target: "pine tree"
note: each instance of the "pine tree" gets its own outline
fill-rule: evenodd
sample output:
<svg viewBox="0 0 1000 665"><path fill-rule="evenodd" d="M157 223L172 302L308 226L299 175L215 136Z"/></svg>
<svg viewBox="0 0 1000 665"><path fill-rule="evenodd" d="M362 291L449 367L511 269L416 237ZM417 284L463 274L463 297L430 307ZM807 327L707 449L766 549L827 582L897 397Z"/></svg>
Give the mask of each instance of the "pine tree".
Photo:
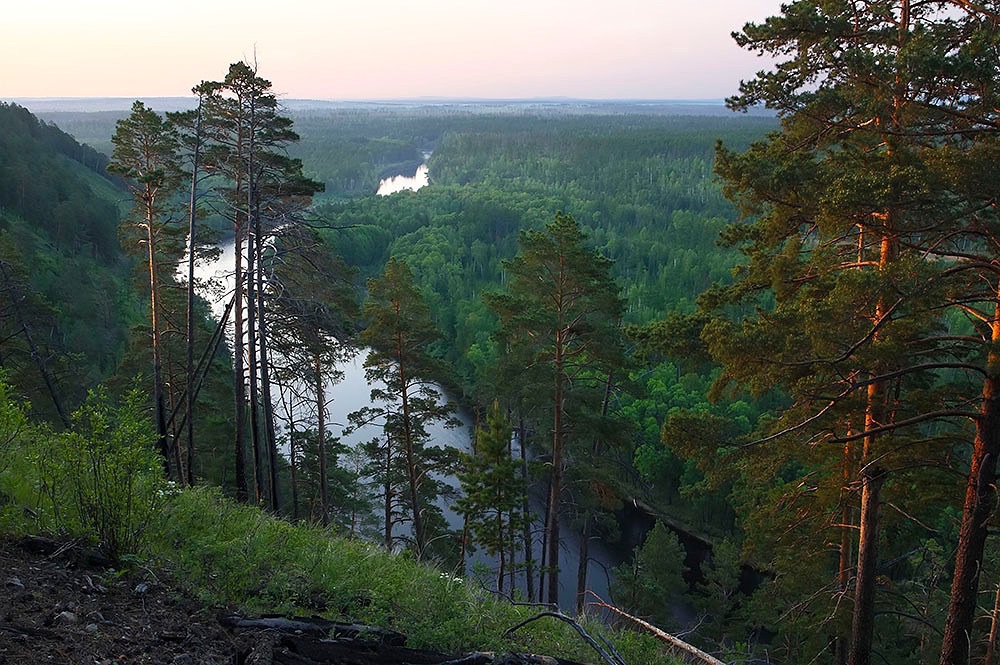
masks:
<svg viewBox="0 0 1000 665"><path fill-rule="evenodd" d="M203 120L206 143L203 162L207 173L221 177L224 184L218 188L233 230L235 249L234 365L235 453L237 472L237 498L248 499L244 445L249 432L253 453L256 498L277 510L279 501L276 446L270 388L268 320L263 299L270 260L270 241L278 229L291 227L301 221L302 211L322 185L303 176L301 162L283 154L288 145L298 140L290 119L282 115L269 81L258 76L256 68L242 62L232 64L223 82L204 83L198 88L203 95ZM249 407L249 428L245 419Z"/></svg>
<svg viewBox="0 0 1000 665"><path fill-rule="evenodd" d="M707 295L702 302L718 316L702 335L725 370L718 391L733 382L759 392L778 387L791 400L745 455L749 475L779 480L766 491L804 517L784 533L804 536L790 565L822 560L819 542L802 548L806 533L839 528L839 563L829 573L844 594L853 585L854 616L850 639L841 634L836 647L854 665L870 662L877 621L875 611L876 543L901 548L879 524L885 505L904 506L908 517L941 509L955 489L944 472L954 452L965 455L964 426L971 420L977 429L942 662L966 662L984 526L980 488L995 478L992 425L994 373L990 353L997 317L992 223L997 207L963 183L983 183L996 155L996 12L965 2L801 2L784 5L782 14L734 35L742 46L778 57L777 65L744 84L729 104L741 110L763 102L781 115L782 129L740 156L720 149L717 166L729 196L752 222L731 227L726 238L748 257L732 288ZM969 377L987 377L980 395L971 393ZM858 527L857 558L851 557L852 526ZM921 487L920 502L904 488Z"/></svg>
<svg viewBox="0 0 1000 665"><path fill-rule="evenodd" d="M558 559L560 548L559 520L562 513L565 467L568 462L567 443L573 428L567 417L567 404L580 395L579 386L586 381L598 382L621 362L621 336L618 326L623 310L619 289L610 276L610 261L585 246L586 237L575 220L569 215L558 214L543 232L533 231L521 233L519 254L504 266L510 276L506 292L486 296L487 303L500 319L499 346L507 351L506 363L516 372L521 369L519 382L534 389L535 394L547 394L552 436L550 448L550 483L545 524L548 603L558 603ZM593 404L592 411L600 411L600 404Z"/></svg>
<svg viewBox="0 0 1000 665"><path fill-rule="evenodd" d="M366 376L369 382L379 386L371 390L372 405L348 416L355 427L378 422L383 426L387 447L386 460L399 460L405 470L406 490L403 500L407 507L412 528L413 548L418 558L424 557L429 542L437 536L430 527L431 521L439 526L442 520L434 518L441 511L433 502L442 488L432 475L446 470L452 463L452 457L428 446L427 426L436 421L453 426L452 407L426 378L440 369L438 363L431 353L431 345L441 337L431 321L429 307L416 285L413 273L407 263L390 258L381 277L368 281L369 295L361 313L367 323L358 340L372 349L365 361ZM392 536L387 525L386 544L392 543ZM387 514L391 511L387 498Z"/></svg>
<svg viewBox="0 0 1000 665"><path fill-rule="evenodd" d="M498 401L494 401L486 417L485 426L476 430L474 455L465 455L458 477L465 496L456 503L457 511L464 516L474 539L492 556L498 557L497 592L504 592L504 579L513 563L507 555L512 548L511 538L521 521L520 509L525 492L524 484L518 476L518 464L511 456L511 443L512 429Z"/></svg>
<svg viewBox="0 0 1000 665"><path fill-rule="evenodd" d="M325 387L343 377L337 365L356 352L354 344L354 326L357 310L351 272L311 228L299 228L287 232L275 242L276 258L263 302L270 310L271 337L278 361L273 368L280 392L292 395L308 395L288 409L290 421L295 412L311 413L310 422L315 423L316 441L328 441L327 413L329 405ZM320 521L325 526L328 522L331 503L327 482L330 476L325 445L317 445L318 472L313 477L319 481ZM291 469L297 471L294 458Z"/></svg>
<svg viewBox="0 0 1000 665"><path fill-rule="evenodd" d="M181 190L183 173L180 166L178 137L170 124L140 101L135 101L128 117L118 122L112 141L115 147L108 171L124 177L135 202L132 213L125 223L138 233L124 232L128 249L144 254L150 301L150 321L153 370L153 394L158 445L169 470L169 451L163 358L164 312L160 294L165 280L164 271L172 269L180 258L178 241L179 219L176 196ZM183 469L178 455L176 473L178 478L183 478Z"/></svg>

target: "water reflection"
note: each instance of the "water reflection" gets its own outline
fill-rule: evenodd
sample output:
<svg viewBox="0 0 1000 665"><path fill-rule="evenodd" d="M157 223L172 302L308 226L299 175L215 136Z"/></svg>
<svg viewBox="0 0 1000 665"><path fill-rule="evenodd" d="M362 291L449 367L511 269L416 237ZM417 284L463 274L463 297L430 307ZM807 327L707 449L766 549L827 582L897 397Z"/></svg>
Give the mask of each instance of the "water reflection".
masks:
<svg viewBox="0 0 1000 665"><path fill-rule="evenodd" d="M429 184L429 172L427 164L423 164L417 168L413 176L398 175L381 180L376 194L380 196L385 196L402 191L416 191Z"/></svg>

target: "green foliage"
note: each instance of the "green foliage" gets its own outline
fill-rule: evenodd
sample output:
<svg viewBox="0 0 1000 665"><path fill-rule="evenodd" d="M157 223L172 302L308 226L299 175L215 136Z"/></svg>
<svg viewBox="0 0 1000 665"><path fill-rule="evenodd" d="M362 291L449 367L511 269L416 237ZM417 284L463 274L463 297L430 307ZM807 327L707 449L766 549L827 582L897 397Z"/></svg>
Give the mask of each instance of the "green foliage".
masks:
<svg viewBox="0 0 1000 665"><path fill-rule="evenodd" d="M907 628L914 607L940 605L922 579L948 586L934 566L910 568L912 553L950 532L936 528L940 516L966 506L955 550L955 577L947 622L933 616L945 633L941 662L969 661L976 588L994 495L981 489L995 482L994 390L997 298L995 197L959 183L981 183L996 174L996 88L974 82L996 79L997 20L988 9L963 3L892 1L869 3L800 0L783 5L780 14L734 34L740 46L775 57L774 66L743 83L728 104L739 111L765 104L781 114L781 129L745 149L718 149L716 170L745 221L728 228L723 241L744 253L732 286L712 290L700 302L710 318L700 339L722 370L712 395L781 395L784 399L772 418L760 419L752 438L723 458L708 445L702 466L730 467L749 554L774 573L753 608L759 617L767 604L789 661L834 659L836 650L851 662L913 662L915 644L927 651L927 634Z"/></svg>
<svg viewBox="0 0 1000 665"><path fill-rule="evenodd" d="M173 569L174 574L209 603L235 605L248 612L324 612L328 617L396 629L408 635L408 646L453 652L472 651L512 651L551 654L585 663L597 663L597 657L567 624L537 621L504 638L502 633L532 615L535 610L512 604L433 567L413 561L410 556L393 556L361 541L331 537L327 531L306 525L294 526L249 507L221 498L218 491L205 488L181 492L168 502L153 543L158 556ZM585 626L592 634L608 635L632 665L663 664L673 662L652 638L629 633L613 633L605 626L586 621Z"/></svg>
<svg viewBox="0 0 1000 665"><path fill-rule="evenodd" d="M113 561L144 552L149 528L155 521L169 488L163 478L162 459L152 450L154 435L141 392L135 389L116 403L102 388L91 392L85 404L72 415L72 430L58 433L30 421L27 408L3 378L0 382L0 496L3 500L3 528L20 532L57 532L90 539Z"/></svg>
<svg viewBox="0 0 1000 665"><path fill-rule="evenodd" d="M86 402L73 416L73 430L56 436L42 467L42 475L68 531L81 531L96 541L104 553L114 561L142 552L147 529L157 513L167 487L163 477L163 461L152 448L155 434L144 406L145 398L139 390L132 390L117 404L100 388L91 392Z"/></svg>
<svg viewBox="0 0 1000 665"><path fill-rule="evenodd" d="M685 569L685 552L676 535L661 522L657 522L642 544L635 549L631 562L627 562L615 568L612 586L614 601L639 616L660 627L670 627L674 625L673 609L682 599L686 586L683 576Z"/></svg>
<svg viewBox="0 0 1000 665"><path fill-rule="evenodd" d="M39 431L28 420L28 407L14 395L12 388L6 377L0 374L0 531L23 531L26 527L23 509L35 503L34 495L37 490L37 474L33 466L31 450Z"/></svg>
<svg viewBox="0 0 1000 665"><path fill-rule="evenodd" d="M117 253L115 238L117 211L114 202L103 196L106 191L95 191L96 186L93 180L80 177L84 170L102 172L106 158L86 146L82 146L57 128L43 123L25 109L14 104L0 103L0 201L0 208L15 213L53 240L57 252L83 254L105 261L113 258Z"/></svg>
<svg viewBox="0 0 1000 665"><path fill-rule="evenodd" d="M442 399L437 388L429 382L429 377L440 373L440 362L433 354L433 346L440 336L431 320L429 308L414 280L412 272L405 262L392 259L387 263L383 276L368 281L369 293L362 312L367 325L358 338L371 349L364 363L367 380L374 386L371 391L371 405L348 415L353 427L380 424L385 437L385 472L394 479L397 467L405 479L405 489L400 488L401 500L411 525L411 546L419 559L431 553L425 550L430 543L446 541L447 527L436 502L446 485L437 479L448 473L455 461L455 451L432 445L427 429L432 423L442 423L449 428L459 424L452 416L454 405ZM386 524L385 547L392 548L392 524ZM391 513L392 496L384 496L387 513Z"/></svg>
<svg viewBox="0 0 1000 665"><path fill-rule="evenodd" d="M710 637L722 643L732 644L745 639L748 632L744 620L739 611L744 597L740 591L740 581L742 560L740 548L729 539L717 543L713 546L710 560L702 564L703 579L697 583L691 600L696 610L703 619L703 627L698 633L704 637Z"/></svg>
<svg viewBox="0 0 1000 665"><path fill-rule="evenodd" d="M522 520L519 509L523 502L526 489L518 473L518 463L511 457L511 442L512 428L498 401L494 401L486 416L485 427L477 429L475 439L475 454L464 455L462 468L457 475L465 495L456 504L457 511L464 516L475 541L491 555L499 555L501 564L497 574L498 581L503 579L506 564L505 555L513 546L512 541L514 530L519 528Z"/></svg>
<svg viewBox="0 0 1000 665"><path fill-rule="evenodd" d="M367 276L377 275L390 255L407 261L431 302L435 322L445 338L445 358L453 367L465 393L489 391L484 369L497 355L489 339L496 321L483 305L480 296L508 279L502 263L516 255L520 230L542 230L559 210L572 214L599 253L613 261L612 274L621 281L626 302L625 322L646 323L674 307L689 311L698 293L713 282L728 280L734 254L716 247L717 235L735 216L711 177L712 149L718 136L742 146L774 125L773 120L757 118L728 119L639 116L480 116L471 117L445 116L412 121L421 128L406 136L440 135L430 165L432 185L417 192L356 199L319 209L335 230L327 232L346 260ZM327 128L327 132L356 131L361 118L339 118L356 129ZM384 117L385 130L401 129L399 116Z"/></svg>
<svg viewBox="0 0 1000 665"><path fill-rule="evenodd" d="M9 272L0 294L4 332L0 352L11 381L30 398L37 414L56 419L49 391L42 386L37 360L32 360L22 329L26 323L38 348L36 358L47 359L67 409L83 401L87 388L106 378L115 368L134 309L134 298L126 286L126 269L117 246L115 230L119 219L117 204L123 191L103 177L107 160L54 127L40 122L24 108L0 103L0 257ZM18 308L22 309L26 320L16 321ZM65 367L72 355L72 372Z"/></svg>

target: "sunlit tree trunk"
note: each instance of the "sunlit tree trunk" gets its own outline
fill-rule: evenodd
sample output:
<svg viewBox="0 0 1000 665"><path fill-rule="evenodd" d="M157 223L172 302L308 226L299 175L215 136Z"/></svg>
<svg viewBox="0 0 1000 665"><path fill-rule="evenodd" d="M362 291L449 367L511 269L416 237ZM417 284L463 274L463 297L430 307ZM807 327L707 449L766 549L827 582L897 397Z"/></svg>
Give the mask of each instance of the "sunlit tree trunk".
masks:
<svg viewBox="0 0 1000 665"><path fill-rule="evenodd" d="M955 561L955 567L940 661L941 665L968 662L976 607L979 582L990 521L994 513L996 502L997 457L1000 453L1000 354L996 351L1000 343L1000 290L998 292L990 327L991 337L986 369L987 375L982 389L980 413L977 421Z"/></svg>

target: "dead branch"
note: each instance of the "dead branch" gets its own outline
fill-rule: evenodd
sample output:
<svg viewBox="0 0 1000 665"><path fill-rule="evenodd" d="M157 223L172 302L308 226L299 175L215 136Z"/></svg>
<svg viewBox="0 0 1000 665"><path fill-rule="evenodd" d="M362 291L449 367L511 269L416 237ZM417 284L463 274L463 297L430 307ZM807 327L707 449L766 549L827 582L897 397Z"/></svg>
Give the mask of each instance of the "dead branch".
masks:
<svg viewBox="0 0 1000 665"><path fill-rule="evenodd" d="M616 607L602 601L587 604L606 609L631 621L644 628L658 638L679 649L711 665L727 665L722 661L716 658L679 638L669 634L653 625L637 617L631 615Z"/></svg>

